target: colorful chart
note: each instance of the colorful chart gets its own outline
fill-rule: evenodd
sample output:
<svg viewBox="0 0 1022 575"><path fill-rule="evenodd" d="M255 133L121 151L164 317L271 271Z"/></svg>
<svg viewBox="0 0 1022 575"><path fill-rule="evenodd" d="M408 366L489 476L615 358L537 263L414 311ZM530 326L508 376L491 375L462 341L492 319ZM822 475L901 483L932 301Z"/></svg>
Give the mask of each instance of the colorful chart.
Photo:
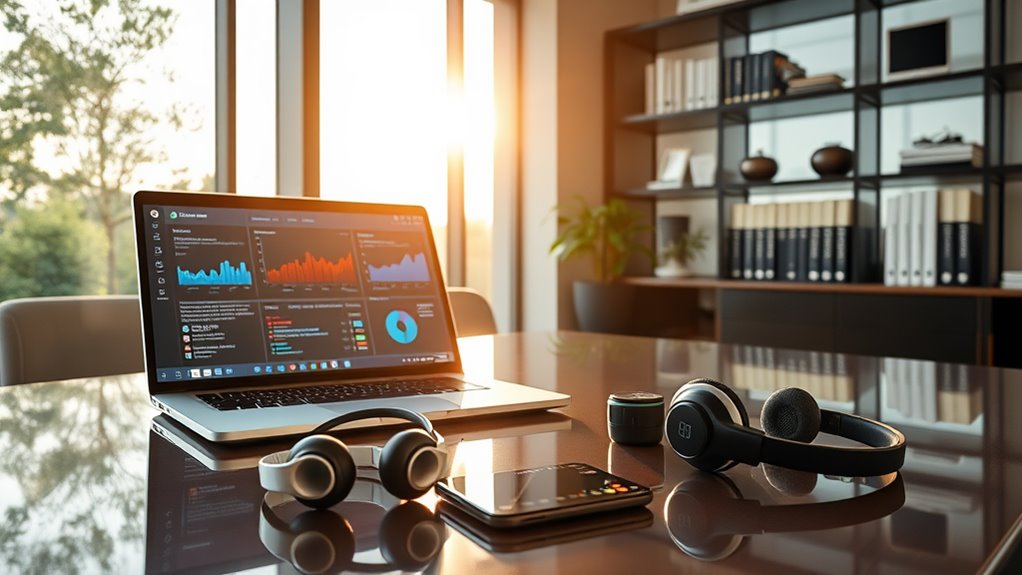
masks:
<svg viewBox="0 0 1022 575"><path fill-rule="evenodd" d="M321 283L338 283L355 284L356 280L352 257L351 253L333 262L323 258L317 257L306 250L304 260L295 259L276 268L266 269L267 281L272 284Z"/></svg>
<svg viewBox="0 0 1022 575"><path fill-rule="evenodd" d="M424 253L418 253L414 255L406 254L398 263L378 266L368 265L369 279L373 282L429 282L429 274Z"/></svg>
<svg viewBox="0 0 1022 575"><path fill-rule="evenodd" d="M178 284L182 286L241 285L252 285L252 274L247 268L245 262L241 262L237 267L231 265L229 259L219 263L219 271L213 269L194 272L177 267Z"/></svg>
<svg viewBox="0 0 1022 575"><path fill-rule="evenodd" d="M412 343L416 338L418 334L418 327L415 321L410 314L402 310L391 310L386 317L385 326L388 334L396 343L407 344Z"/></svg>

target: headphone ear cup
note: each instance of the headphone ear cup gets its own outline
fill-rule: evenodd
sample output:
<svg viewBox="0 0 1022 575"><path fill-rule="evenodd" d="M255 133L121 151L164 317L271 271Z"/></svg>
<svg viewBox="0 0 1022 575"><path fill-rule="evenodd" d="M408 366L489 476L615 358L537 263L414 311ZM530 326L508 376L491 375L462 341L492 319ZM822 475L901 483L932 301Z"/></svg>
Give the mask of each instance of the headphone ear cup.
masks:
<svg viewBox="0 0 1022 575"><path fill-rule="evenodd" d="M330 511L318 509L301 513L290 522L289 527L294 536L289 561L299 572L306 574L335 573L345 569L350 563L355 553L355 537L349 524L341 517Z"/></svg>
<svg viewBox="0 0 1022 575"><path fill-rule="evenodd" d="M442 472L442 465L436 454L427 448L436 448L436 442L432 436L422 429L410 429L398 433L387 442L381 453L379 471L381 483L392 494L403 499L415 499L430 490L439 479Z"/></svg>
<svg viewBox="0 0 1022 575"><path fill-rule="evenodd" d="M816 401L810 393L800 388L790 387L775 391L770 395L762 407L761 416L761 423L765 432L771 436L808 443L813 441L819 432L821 423L821 415L819 407Z"/></svg>
<svg viewBox="0 0 1022 575"><path fill-rule="evenodd" d="M442 549L445 538L445 529L443 523L435 518L434 513L418 502L407 501L387 512L380 525L379 532L379 545L382 556L392 568L404 571L419 571L431 563Z"/></svg>
<svg viewBox="0 0 1022 575"><path fill-rule="evenodd" d="M320 509L328 508L342 501L350 491L355 482L357 471L354 461L345 444L336 438L326 435L313 435L302 439L294 445L290 451L289 460L293 460L301 456L312 455L318 456L329 462L331 470L323 469L317 469L313 467L306 471L308 480L315 482L328 482L332 471L333 485L325 495L314 499L295 497L299 501L308 506Z"/></svg>

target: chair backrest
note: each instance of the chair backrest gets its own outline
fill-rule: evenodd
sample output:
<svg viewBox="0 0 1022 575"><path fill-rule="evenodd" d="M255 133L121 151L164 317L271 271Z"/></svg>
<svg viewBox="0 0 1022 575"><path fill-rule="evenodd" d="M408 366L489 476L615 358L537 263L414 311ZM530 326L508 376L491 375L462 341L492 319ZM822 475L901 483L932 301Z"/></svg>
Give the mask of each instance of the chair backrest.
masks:
<svg viewBox="0 0 1022 575"><path fill-rule="evenodd" d="M139 300L137 296L73 296L14 299L0 303L0 385L7 385L138 372L144 370L144 362Z"/></svg>
<svg viewBox="0 0 1022 575"><path fill-rule="evenodd" d="M497 326L490 305L480 293L470 288L458 287L450 287L447 289L452 309L457 335L461 337L492 334L497 333Z"/></svg>

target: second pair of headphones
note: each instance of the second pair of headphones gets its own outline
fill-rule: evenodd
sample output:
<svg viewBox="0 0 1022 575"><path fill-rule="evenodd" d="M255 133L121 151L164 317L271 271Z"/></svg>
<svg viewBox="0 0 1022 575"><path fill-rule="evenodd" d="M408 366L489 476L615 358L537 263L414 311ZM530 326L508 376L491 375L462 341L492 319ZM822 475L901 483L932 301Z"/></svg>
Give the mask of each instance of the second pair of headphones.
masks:
<svg viewBox="0 0 1022 575"><path fill-rule="evenodd" d="M448 466L448 456L443 437L433 429L431 422L421 414L401 408L371 408L345 414L324 422L289 450L273 453L262 458L258 465L260 483L264 489L289 495L307 506L318 508L328 508L342 501L352 489L360 468L376 469L379 473L379 480L388 492L402 499L415 499L432 489L436 482L445 476ZM382 448L375 446L349 446L325 433L346 423L377 417L394 418L415 424L416 428L400 431L388 440Z"/></svg>
<svg viewBox="0 0 1022 575"><path fill-rule="evenodd" d="M884 475L899 470L904 463L906 440L902 433L883 423L855 415L821 409L811 394L799 388L786 388L774 392L763 405L761 419L765 432L750 427L749 416L738 395L726 385L711 379L701 378L686 383L673 396L666 418L665 433L672 449L695 468L711 472L725 471L739 462L756 466L761 462L796 470L851 477ZM864 446L841 447L811 444L819 432L854 440Z"/></svg>

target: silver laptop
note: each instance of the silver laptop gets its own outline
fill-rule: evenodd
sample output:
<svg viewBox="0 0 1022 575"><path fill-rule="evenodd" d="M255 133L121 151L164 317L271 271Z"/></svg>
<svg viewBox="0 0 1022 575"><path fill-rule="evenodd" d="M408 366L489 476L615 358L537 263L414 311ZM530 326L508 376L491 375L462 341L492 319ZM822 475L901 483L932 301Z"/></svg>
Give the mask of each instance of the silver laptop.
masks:
<svg viewBox="0 0 1022 575"><path fill-rule="evenodd" d="M198 434L212 441L236 441L302 433L337 415L368 407L395 406L418 411L437 419L548 409L568 405L568 395L492 379L468 381L463 374L451 313L426 213L422 207L338 202L295 198L262 198L218 194L139 191L133 198L147 376L152 405ZM367 427L391 422L375 419L356 422L351 427Z"/></svg>

